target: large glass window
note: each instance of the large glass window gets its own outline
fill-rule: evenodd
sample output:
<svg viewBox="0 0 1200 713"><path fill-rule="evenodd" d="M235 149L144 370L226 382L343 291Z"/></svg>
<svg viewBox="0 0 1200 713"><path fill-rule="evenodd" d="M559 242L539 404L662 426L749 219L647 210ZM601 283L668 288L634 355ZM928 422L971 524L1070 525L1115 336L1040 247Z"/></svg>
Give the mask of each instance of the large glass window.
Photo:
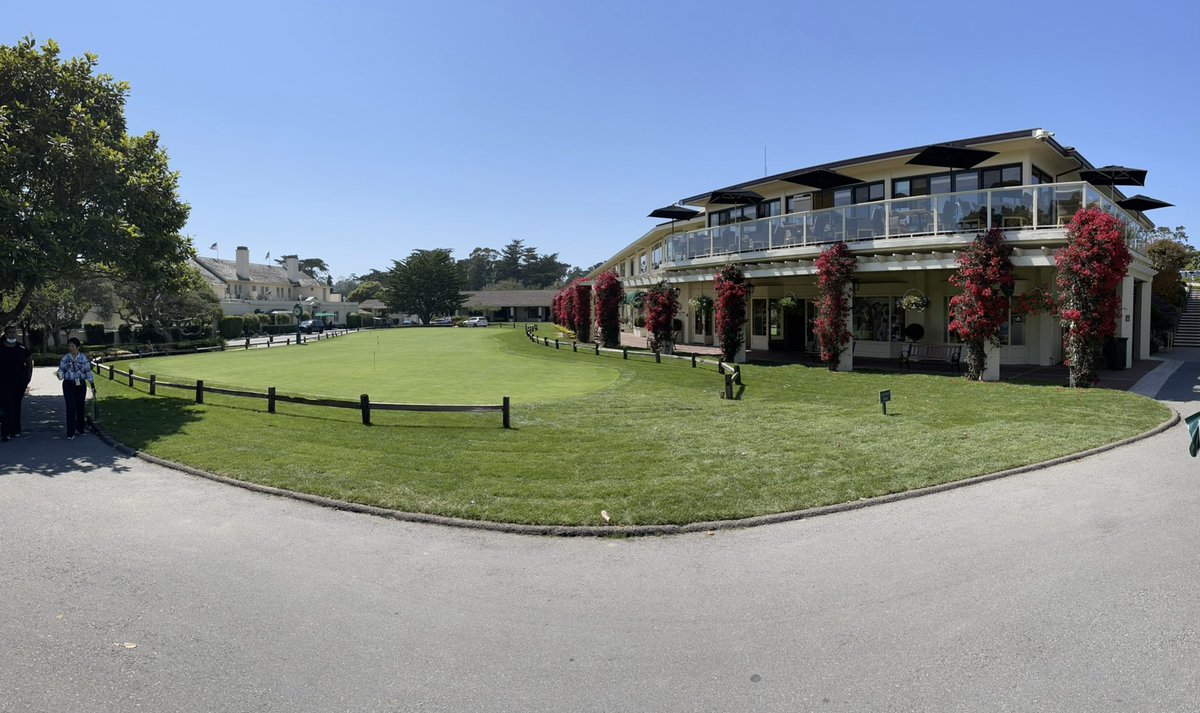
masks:
<svg viewBox="0 0 1200 713"><path fill-rule="evenodd" d="M1052 177L1046 172L1036 166L1032 166L1030 184L1046 184L1054 182Z"/></svg>
<svg viewBox="0 0 1200 713"><path fill-rule="evenodd" d="M929 195L930 190L929 183L929 177L925 176L892 180L893 190L893 198L905 198L919 196Z"/></svg>
<svg viewBox="0 0 1200 713"><path fill-rule="evenodd" d="M711 213L709 217L709 226L720 226L735 223L753 220L759 217L758 206L751 205L747 206L740 206Z"/></svg>
<svg viewBox="0 0 1200 713"><path fill-rule="evenodd" d="M810 192L805 194L800 194L787 197L787 213L807 212L813 210L813 196Z"/></svg>
<svg viewBox="0 0 1200 713"><path fill-rule="evenodd" d="M751 324L752 328L751 333L755 336L766 336L767 322L767 304L765 299L754 299L752 302L752 317Z"/></svg>
<svg viewBox="0 0 1200 713"><path fill-rule="evenodd" d="M842 206L884 200L884 181L874 182L875 183L864 184L838 189L833 192L834 200L834 206Z"/></svg>
<svg viewBox="0 0 1200 713"><path fill-rule="evenodd" d="M905 313L899 302L900 297L885 297L863 298L855 297L853 301L853 333L855 340L900 342L904 340Z"/></svg>

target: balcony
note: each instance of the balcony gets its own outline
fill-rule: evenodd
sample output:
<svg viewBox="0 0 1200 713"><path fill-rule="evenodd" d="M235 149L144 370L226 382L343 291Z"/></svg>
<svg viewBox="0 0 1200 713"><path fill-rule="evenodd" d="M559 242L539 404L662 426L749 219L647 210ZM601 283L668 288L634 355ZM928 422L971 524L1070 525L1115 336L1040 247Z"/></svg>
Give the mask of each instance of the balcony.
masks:
<svg viewBox="0 0 1200 713"><path fill-rule="evenodd" d="M688 261L747 253L790 252L840 241L851 243L903 238L944 236L984 231L994 227L1014 231L1061 230L1083 206L1095 206L1117 217L1125 227L1127 246L1140 252L1145 241L1143 226L1110 199L1088 183L1056 183L904 198L783 215L676 234L664 240L665 256L663 267L681 266Z"/></svg>

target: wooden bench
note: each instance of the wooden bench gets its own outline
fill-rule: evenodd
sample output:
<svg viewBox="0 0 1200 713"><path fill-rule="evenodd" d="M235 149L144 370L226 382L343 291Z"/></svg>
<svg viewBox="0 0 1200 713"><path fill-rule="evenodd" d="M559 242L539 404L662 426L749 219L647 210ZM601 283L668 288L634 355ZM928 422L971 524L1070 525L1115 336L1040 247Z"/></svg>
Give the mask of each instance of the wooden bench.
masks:
<svg viewBox="0 0 1200 713"><path fill-rule="evenodd" d="M924 362L942 363L953 366L956 372L960 372L961 345L923 345L911 343L906 346L904 351L899 358L901 369L911 369L912 362L926 363Z"/></svg>

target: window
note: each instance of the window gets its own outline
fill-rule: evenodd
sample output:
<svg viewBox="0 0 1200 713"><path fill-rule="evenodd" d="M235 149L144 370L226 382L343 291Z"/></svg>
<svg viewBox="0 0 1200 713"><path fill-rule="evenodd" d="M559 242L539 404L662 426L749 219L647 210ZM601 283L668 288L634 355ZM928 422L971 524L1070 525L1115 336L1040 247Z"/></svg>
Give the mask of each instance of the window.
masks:
<svg viewBox="0 0 1200 713"><path fill-rule="evenodd" d="M919 176L893 180L893 198L903 198L930 195L930 182L928 176Z"/></svg>
<svg viewBox="0 0 1200 713"><path fill-rule="evenodd" d="M766 336L767 322L767 301L764 299L754 299L752 302L752 328L751 333L755 336Z"/></svg>
<svg viewBox="0 0 1200 713"><path fill-rule="evenodd" d="M884 181L880 181L872 183L863 184L835 190L833 194L835 207L882 200L884 196Z"/></svg>
<svg viewBox="0 0 1200 713"><path fill-rule="evenodd" d="M1018 186L1022 184L1022 169L1020 165L1012 165L992 168L982 169L982 187L986 189L1011 186Z"/></svg>
<svg viewBox="0 0 1200 713"><path fill-rule="evenodd" d="M853 323L852 332L856 340L904 342L905 311L900 306L899 297L879 297L877 298L855 298L853 302Z"/></svg>
<svg viewBox="0 0 1200 713"><path fill-rule="evenodd" d="M1036 166L1032 166L1030 183L1035 184L1048 184L1054 182L1050 175Z"/></svg>
<svg viewBox="0 0 1200 713"><path fill-rule="evenodd" d="M656 245L653 250L651 259L653 268L656 269L661 266L663 254L663 250L661 245Z"/></svg>
<svg viewBox="0 0 1200 713"><path fill-rule="evenodd" d="M639 273L645 273L647 270L647 255L643 253L640 257L640 268Z"/></svg>
<svg viewBox="0 0 1200 713"><path fill-rule="evenodd" d="M716 212L710 214L709 221L709 226L712 227L753 220L759 217L758 212L758 207L753 205L741 206Z"/></svg>

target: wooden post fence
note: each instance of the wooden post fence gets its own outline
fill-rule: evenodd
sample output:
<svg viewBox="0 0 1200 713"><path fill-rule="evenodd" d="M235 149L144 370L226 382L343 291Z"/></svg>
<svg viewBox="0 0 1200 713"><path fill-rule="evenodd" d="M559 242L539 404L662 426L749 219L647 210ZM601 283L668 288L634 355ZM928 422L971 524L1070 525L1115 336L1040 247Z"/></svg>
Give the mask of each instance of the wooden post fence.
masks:
<svg viewBox="0 0 1200 713"><path fill-rule="evenodd" d="M149 395L156 395L156 375L151 373L149 383Z"/></svg>
<svg viewBox="0 0 1200 713"><path fill-rule="evenodd" d="M275 413L276 407L276 387L272 386L268 388L268 413Z"/></svg>
<svg viewBox="0 0 1200 713"><path fill-rule="evenodd" d="M370 404L368 394L362 394L360 397L360 406L362 418L362 423L367 426L371 425L370 410Z"/></svg>
<svg viewBox="0 0 1200 713"><path fill-rule="evenodd" d="M197 404L204 404L204 391L203 380L197 380L196 384L195 393L195 400Z"/></svg>

